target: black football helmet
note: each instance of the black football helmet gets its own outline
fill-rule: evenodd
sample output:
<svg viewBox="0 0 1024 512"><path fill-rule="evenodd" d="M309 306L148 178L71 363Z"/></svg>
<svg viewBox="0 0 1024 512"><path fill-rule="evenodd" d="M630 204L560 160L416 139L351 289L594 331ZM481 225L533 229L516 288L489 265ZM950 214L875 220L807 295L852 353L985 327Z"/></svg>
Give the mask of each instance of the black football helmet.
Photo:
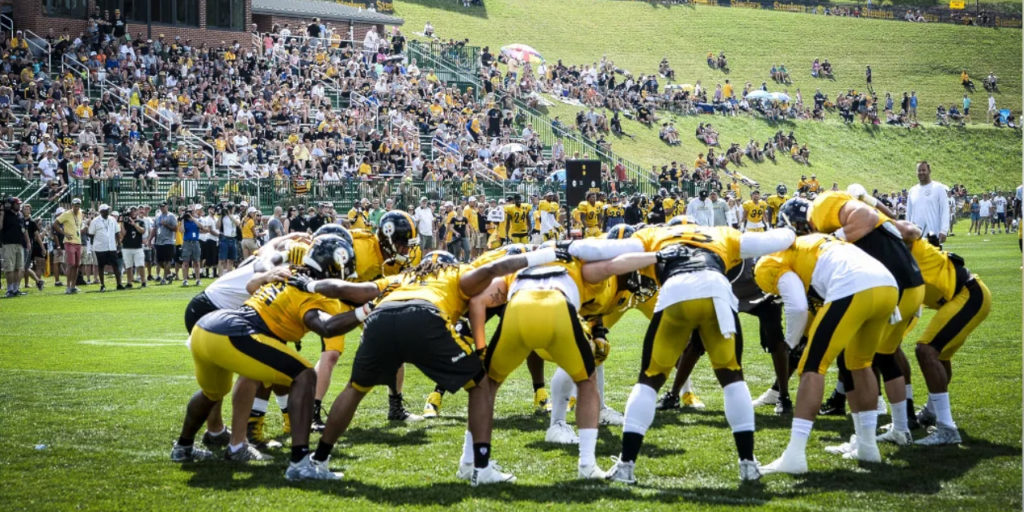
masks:
<svg viewBox="0 0 1024 512"><path fill-rule="evenodd" d="M532 244L526 244L518 243L516 244L512 244L505 246L506 256L519 255L524 254L530 252L536 248L536 246Z"/></svg>
<svg viewBox="0 0 1024 512"><path fill-rule="evenodd" d="M631 225L623 223L619 223L612 227L604 234L604 238L609 239L626 239L631 237L637 230L637 228Z"/></svg>
<svg viewBox="0 0 1024 512"><path fill-rule="evenodd" d="M683 214L674 217L668 221L667 226L674 226L690 224L695 224L690 218Z"/></svg>
<svg viewBox="0 0 1024 512"><path fill-rule="evenodd" d="M336 235L348 241L350 245L354 245L352 236L346 228L339 224L333 223L321 225L314 233L313 236L315 238L324 235L330 234L331 235Z"/></svg>
<svg viewBox="0 0 1024 512"><path fill-rule="evenodd" d="M451 264L455 265L459 264L458 259L450 252L442 250L437 250L427 253L422 259L421 264L428 263L428 262L432 263Z"/></svg>
<svg viewBox="0 0 1024 512"><path fill-rule="evenodd" d="M778 218L778 227L787 227L793 230L798 235L804 235L813 232L809 221L812 203L804 198L794 198L785 202L780 208Z"/></svg>
<svg viewBox="0 0 1024 512"><path fill-rule="evenodd" d="M779 183L776 188L776 192L781 196L785 196L788 191L788 190L785 184Z"/></svg>
<svg viewBox="0 0 1024 512"><path fill-rule="evenodd" d="M419 246L419 239L414 220L408 213L398 210L393 210L384 214L379 221L377 234L381 250L387 258L393 259L398 263L404 264L408 259L407 255L410 247Z"/></svg>
<svg viewBox="0 0 1024 512"><path fill-rule="evenodd" d="M352 245L340 236L334 235L323 235L316 238L303 259L302 264L310 270L312 276L319 279L326 278L340 278L354 273L355 263L355 255Z"/></svg>

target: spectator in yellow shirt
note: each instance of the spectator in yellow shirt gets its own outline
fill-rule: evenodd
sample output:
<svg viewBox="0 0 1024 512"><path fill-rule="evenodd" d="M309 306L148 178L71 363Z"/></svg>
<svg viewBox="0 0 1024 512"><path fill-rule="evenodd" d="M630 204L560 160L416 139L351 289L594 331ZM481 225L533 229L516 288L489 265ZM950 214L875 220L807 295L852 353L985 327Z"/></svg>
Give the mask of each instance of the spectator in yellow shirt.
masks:
<svg viewBox="0 0 1024 512"><path fill-rule="evenodd" d="M242 239L241 243L243 254L242 259L247 258L255 252L259 247L257 240L259 233L259 221L257 220L259 215L259 210L254 207L249 207L243 220L241 229Z"/></svg>

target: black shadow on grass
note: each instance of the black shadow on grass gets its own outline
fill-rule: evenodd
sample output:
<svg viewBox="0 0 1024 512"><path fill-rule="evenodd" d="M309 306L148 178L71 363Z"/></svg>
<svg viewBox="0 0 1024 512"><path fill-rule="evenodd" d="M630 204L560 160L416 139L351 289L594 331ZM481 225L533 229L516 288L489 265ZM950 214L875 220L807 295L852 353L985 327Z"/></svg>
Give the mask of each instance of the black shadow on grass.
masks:
<svg viewBox="0 0 1024 512"><path fill-rule="evenodd" d="M984 460L999 457L1020 457L1021 447L994 443L962 434L963 443L958 446L925 447L919 446L902 447L890 453L885 459L903 461L910 466L909 470L884 464L859 464L862 468L871 471L866 474L862 472L854 473L852 469L840 469L817 473L809 473L802 477L802 481L794 486L798 494L826 491L877 492L897 491L904 494L938 494L947 482L958 480Z"/></svg>
<svg viewBox="0 0 1024 512"><path fill-rule="evenodd" d="M382 444L390 446L415 446L424 444L428 442L425 428L417 428L406 431L396 431L376 429L351 428L346 431L344 435L344 440L349 443L356 444Z"/></svg>
<svg viewBox="0 0 1024 512"><path fill-rule="evenodd" d="M424 506L450 506L460 504L467 500L487 499L508 502L516 501L549 504L577 504L605 500L634 502L635 506L625 504L628 510L644 508L647 503L655 502L666 504L695 502L716 505L757 506L769 503L775 496L767 493L762 485L739 485L735 488L656 489L639 486L645 490L643 495L635 493L632 487L600 481L562 480L547 485L515 484L498 484L473 488L466 482L441 481L435 482L421 482L417 485L391 486L384 487L359 481L354 475L360 470L356 466L340 481L312 481L293 483L284 480L284 465L239 466L222 463L185 465L184 470L194 473L187 485L201 489L229 490L293 488L300 490L320 492L342 498L362 497L375 503L401 507ZM234 479L237 473L248 473L250 478Z"/></svg>
<svg viewBox="0 0 1024 512"><path fill-rule="evenodd" d="M416 4L432 8L450 11L463 15L469 15L480 18L487 19L488 17L486 6L487 1L485 0L478 5L470 7L463 7L462 2L457 0L406 0L410 3ZM395 15L401 16L401 12L396 12ZM437 26L437 21L443 21L439 19L433 22ZM417 29L421 30L422 26ZM438 35L446 35L442 33Z"/></svg>

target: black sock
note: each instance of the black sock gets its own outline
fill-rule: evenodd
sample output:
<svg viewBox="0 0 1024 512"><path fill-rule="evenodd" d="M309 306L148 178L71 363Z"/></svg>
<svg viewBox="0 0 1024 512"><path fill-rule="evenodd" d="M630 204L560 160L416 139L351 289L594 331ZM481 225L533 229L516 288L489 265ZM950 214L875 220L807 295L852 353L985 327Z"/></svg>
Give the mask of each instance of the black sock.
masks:
<svg viewBox="0 0 1024 512"><path fill-rule="evenodd" d="M293 445L291 449L291 462L297 463L301 461L304 457L308 455L310 451L307 445Z"/></svg>
<svg viewBox="0 0 1024 512"><path fill-rule="evenodd" d="M733 434L740 460L754 460L753 449L754 451L754 432L752 431L733 432Z"/></svg>
<svg viewBox="0 0 1024 512"><path fill-rule="evenodd" d="M188 447L193 446L194 442L194 437L185 438L184 436L180 436L177 442L177 446Z"/></svg>
<svg viewBox="0 0 1024 512"><path fill-rule="evenodd" d="M535 382L533 383L533 387L535 392L540 389L544 388L545 384L542 380L541 382Z"/></svg>
<svg viewBox="0 0 1024 512"><path fill-rule="evenodd" d="M287 414L288 412L288 408L286 407L280 409L282 414Z"/></svg>
<svg viewBox="0 0 1024 512"><path fill-rule="evenodd" d="M771 387L770 389L775 391L779 391L779 388L778 381L775 381Z"/></svg>
<svg viewBox="0 0 1024 512"><path fill-rule="evenodd" d="M327 460L333 448L333 443L327 443L322 440L320 440L313 456L314 460L321 461L321 462Z"/></svg>
<svg viewBox="0 0 1024 512"><path fill-rule="evenodd" d="M314 416L317 417L319 416L322 410L322 400L316 399L314 399Z"/></svg>
<svg viewBox="0 0 1024 512"><path fill-rule="evenodd" d="M491 449L490 443L473 443L474 465L477 468L484 468L488 466L490 457Z"/></svg>
<svg viewBox="0 0 1024 512"><path fill-rule="evenodd" d="M435 387L434 392L438 393L443 396L444 392L445 394L445 389L439 385Z"/></svg>
<svg viewBox="0 0 1024 512"><path fill-rule="evenodd" d="M628 432L624 432L622 439L622 451L619 458L624 462L634 462L637 458L644 438L643 434Z"/></svg>

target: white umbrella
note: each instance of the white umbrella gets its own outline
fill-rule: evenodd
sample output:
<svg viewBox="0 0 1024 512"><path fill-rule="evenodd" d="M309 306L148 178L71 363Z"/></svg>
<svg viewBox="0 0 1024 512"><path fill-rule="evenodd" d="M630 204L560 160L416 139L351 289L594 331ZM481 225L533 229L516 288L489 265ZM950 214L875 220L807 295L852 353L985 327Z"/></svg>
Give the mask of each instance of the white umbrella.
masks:
<svg viewBox="0 0 1024 512"><path fill-rule="evenodd" d="M775 92L770 94L771 99L781 102L786 102L790 101L790 97L787 94L779 92Z"/></svg>
<svg viewBox="0 0 1024 512"><path fill-rule="evenodd" d="M509 143L498 147L498 153L503 157L507 155L513 153L524 152L528 149L522 144L518 143Z"/></svg>
<svg viewBox="0 0 1024 512"><path fill-rule="evenodd" d="M767 98L771 98L771 94L761 89L757 89L750 92L746 95L746 99L750 100L754 100Z"/></svg>

